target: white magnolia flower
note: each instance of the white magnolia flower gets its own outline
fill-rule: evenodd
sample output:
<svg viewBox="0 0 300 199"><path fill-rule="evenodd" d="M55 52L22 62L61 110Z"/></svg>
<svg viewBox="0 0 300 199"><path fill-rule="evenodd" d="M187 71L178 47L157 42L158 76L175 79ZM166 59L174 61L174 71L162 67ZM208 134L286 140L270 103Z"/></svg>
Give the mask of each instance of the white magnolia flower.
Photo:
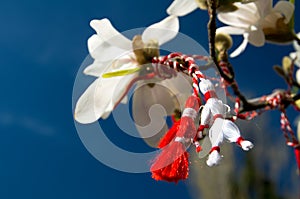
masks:
<svg viewBox="0 0 300 199"><path fill-rule="evenodd" d="M300 67L300 44L299 46L298 41L294 41L293 44L295 51L295 52L290 53L290 56L294 61L295 59L294 64L299 67ZM298 68L295 75L296 75L296 80L299 85L300 83L300 68ZM297 35L298 38L300 38L300 31Z"/></svg>
<svg viewBox="0 0 300 199"><path fill-rule="evenodd" d="M290 57L293 59L295 59L295 66L296 64L299 68L300 66L300 46L297 41L294 41L293 43L295 51L295 52L290 53ZM300 40L300 31L297 35L297 36Z"/></svg>
<svg viewBox="0 0 300 199"><path fill-rule="evenodd" d="M300 70L299 68L296 72L296 80L299 85L300 85Z"/></svg>
<svg viewBox="0 0 300 199"><path fill-rule="evenodd" d="M117 31L112 25L108 19L96 20L92 20L90 24L97 34L90 37L88 41L88 48L91 55L95 60L92 65L88 66L83 73L98 77L86 90L79 99L76 105L74 117L79 123L91 123L101 118L106 118L114 108L116 106L122 101L126 102L126 98L124 98L134 82L140 79L141 67L140 57L136 56L141 49L133 49L132 45L139 47L142 42L144 45L146 51L153 42L156 46L155 51L158 51L158 45L161 45L174 38L177 34L179 30L179 25L178 18L174 16L169 16L163 20L146 28L141 37L136 37L138 42L133 42L128 39ZM113 76L109 78L102 78L103 73Z"/></svg>
<svg viewBox="0 0 300 199"><path fill-rule="evenodd" d="M197 4L196 0L174 0L170 6L168 7L167 12L168 14L173 15L180 16L184 16L190 13L198 8L198 4Z"/></svg>
<svg viewBox="0 0 300 199"><path fill-rule="evenodd" d="M237 35L244 35L244 40L240 46L229 56L235 57L245 50L248 42L253 45L258 47L263 46L266 40L274 42L283 42L292 41L293 38L285 38L290 36L293 37L289 28L288 30L288 24L293 14L294 10L294 5L287 1L280 1L272 8L273 0L258 0L258 1L246 4L238 3L233 4L239 8L235 12L221 13L218 14L218 19L222 22L229 25L229 26L222 27L217 29L217 32L223 32L228 34ZM287 39L281 41L280 39Z"/></svg>
<svg viewBox="0 0 300 199"><path fill-rule="evenodd" d="M170 15L180 16L184 16L192 12L198 8L206 10L207 8L207 0L174 0L170 6L168 7L167 12ZM234 2L238 2L247 3L255 1L256 0L220 0L222 1L218 1L217 10L218 12L222 12L224 11L226 12L235 10L236 8L233 4Z"/></svg>

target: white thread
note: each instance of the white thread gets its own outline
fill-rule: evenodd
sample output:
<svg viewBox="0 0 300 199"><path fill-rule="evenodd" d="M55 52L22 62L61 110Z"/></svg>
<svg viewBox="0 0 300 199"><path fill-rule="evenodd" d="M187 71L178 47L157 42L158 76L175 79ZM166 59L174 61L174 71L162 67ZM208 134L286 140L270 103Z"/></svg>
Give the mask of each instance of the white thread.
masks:
<svg viewBox="0 0 300 199"><path fill-rule="evenodd" d="M182 114L182 117L189 117L193 119L194 121L195 119L196 118L198 114L197 111L196 111L192 108L185 108Z"/></svg>
<svg viewBox="0 0 300 199"><path fill-rule="evenodd" d="M224 104L227 109L227 111L225 112L230 113L231 109L229 105L225 104Z"/></svg>
<svg viewBox="0 0 300 199"><path fill-rule="evenodd" d="M199 94L199 89L197 84L195 83L193 83L193 86L197 91Z"/></svg>
<svg viewBox="0 0 300 199"><path fill-rule="evenodd" d="M197 70L196 72L195 70L195 74L200 75L203 77L203 73L201 73L201 72Z"/></svg>
<svg viewBox="0 0 300 199"><path fill-rule="evenodd" d="M185 138L183 137L176 137L175 140L175 142L179 142L183 144L185 144Z"/></svg>
<svg viewBox="0 0 300 199"><path fill-rule="evenodd" d="M195 60L191 57L185 57L185 61L193 61Z"/></svg>

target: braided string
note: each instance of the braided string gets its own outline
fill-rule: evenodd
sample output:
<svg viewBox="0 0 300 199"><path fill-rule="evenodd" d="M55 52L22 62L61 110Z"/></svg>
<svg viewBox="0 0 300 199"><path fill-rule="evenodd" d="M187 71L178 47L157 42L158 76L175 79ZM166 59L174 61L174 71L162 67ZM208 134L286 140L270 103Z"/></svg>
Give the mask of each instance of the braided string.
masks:
<svg viewBox="0 0 300 199"><path fill-rule="evenodd" d="M205 60L205 56L195 56L197 55L191 56L185 55L181 53L173 53L162 57L157 57L153 58L152 63L157 72L159 77L170 78L163 75L161 75L159 71L165 71L171 68L178 72L182 72L191 76L193 84L193 95L200 99L201 94L200 93L199 82L200 84L201 79L206 79L205 75L200 71L198 66L195 61L195 59L200 59ZM282 94L278 94L273 97L268 99L267 98L263 99L270 105L267 109L273 109L278 108L281 112L281 119L280 117L281 128L284 134L286 141L287 145L295 147L299 145L298 141L292 129L285 110L282 106L282 98L283 98ZM243 114L239 113L239 109L241 104L240 100L237 97L234 110L237 115L232 118L234 122L237 118L250 120L267 110L265 110L248 112ZM230 74L226 63L220 62L220 65L224 72L228 75ZM223 87L227 87L227 82L223 80ZM159 68L164 68L164 70L159 70ZM166 67L161 67L161 65L168 66Z"/></svg>
<svg viewBox="0 0 300 199"><path fill-rule="evenodd" d="M193 85L193 95L199 98L200 101L200 91L199 84L201 80L202 79L206 78L204 74L200 71L198 66L196 63L195 59L205 59L205 57L201 56L191 56L185 55L181 53L172 53L168 55L161 57L155 57L152 59L152 63L157 72L159 77L164 78L169 78L160 73L162 72L160 71L164 71L168 70L167 66L173 69L178 72L182 72L192 77Z"/></svg>

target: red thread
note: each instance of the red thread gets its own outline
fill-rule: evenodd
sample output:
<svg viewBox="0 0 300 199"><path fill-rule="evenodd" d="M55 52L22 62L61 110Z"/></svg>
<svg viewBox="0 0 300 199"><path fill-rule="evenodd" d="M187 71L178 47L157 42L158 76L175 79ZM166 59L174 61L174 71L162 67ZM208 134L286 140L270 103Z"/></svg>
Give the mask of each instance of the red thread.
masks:
<svg viewBox="0 0 300 199"><path fill-rule="evenodd" d="M213 91L209 91L205 93L204 96L204 97L206 101L211 98L217 98L217 96L215 92Z"/></svg>
<svg viewBox="0 0 300 199"><path fill-rule="evenodd" d="M177 132L178 132L180 125L181 120L179 120L175 122L174 123L172 126L167 132L164 136L165 137L162 137L158 144L158 148L162 148L169 144L175 137Z"/></svg>
<svg viewBox="0 0 300 199"><path fill-rule="evenodd" d="M218 118L224 119L223 115L221 114L217 114L213 116L213 120L216 120Z"/></svg>
<svg viewBox="0 0 300 199"><path fill-rule="evenodd" d="M151 166L150 170L152 173L152 178L156 180L163 180L169 182L173 182L177 183L179 180L183 180L188 178L189 169L188 166L189 161L188 158L188 154L186 151L185 147L182 143L178 142L172 142L172 143L164 148L159 155L152 166Z"/></svg>
<svg viewBox="0 0 300 199"><path fill-rule="evenodd" d="M241 142L245 141L244 140L244 138L243 137L239 137L236 142L239 146L241 146Z"/></svg>
<svg viewBox="0 0 300 199"><path fill-rule="evenodd" d="M298 146L294 148L294 150L296 161L298 166L298 170L300 173L300 147L298 144Z"/></svg>
<svg viewBox="0 0 300 199"><path fill-rule="evenodd" d="M189 167L188 154L185 147L184 143L175 141L174 138L177 137L183 137L187 140L193 139L197 133L193 118L188 116L183 116L180 120L175 126L174 128L165 135L159 145L159 147L164 146L159 154L156 158L150 169L152 173L152 178L159 180L164 180L169 182L173 182L177 183L179 180L183 180L188 177ZM192 95L187 99L186 103L185 108L191 108L198 112L200 105L198 101L198 98ZM177 132L175 137L174 132ZM165 144L169 142L166 146ZM177 124L179 125L176 127Z"/></svg>
<svg viewBox="0 0 300 199"><path fill-rule="evenodd" d="M202 149L202 147L201 146L197 146L196 148L196 152L199 153Z"/></svg>
<svg viewBox="0 0 300 199"><path fill-rule="evenodd" d="M209 125L207 124L205 125L200 125L198 129L198 131L202 131L206 128L209 128Z"/></svg>
<svg viewBox="0 0 300 199"><path fill-rule="evenodd" d="M209 153L209 154L213 152L215 150L219 152L220 152L220 147L219 146L216 146L212 147Z"/></svg>

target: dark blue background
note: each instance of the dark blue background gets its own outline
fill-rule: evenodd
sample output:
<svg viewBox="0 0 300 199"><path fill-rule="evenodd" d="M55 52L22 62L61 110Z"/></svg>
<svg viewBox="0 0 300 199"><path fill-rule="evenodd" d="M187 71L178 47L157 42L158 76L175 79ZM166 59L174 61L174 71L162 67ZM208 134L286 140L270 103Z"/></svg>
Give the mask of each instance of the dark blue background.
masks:
<svg viewBox="0 0 300 199"><path fill-rule="evenodd" d="M189 197L186 183L173 184L163 183L152 180L149 173L143 174L133 174L123 173L104 166L91 156L80 141L75 129L72 113L72 90L77 71L88 53L85 41L95 32L88 26L91 19L108 17L119 31L124 31L129 29L147 26L167 16L165 11L172 0L159 1L161 0L143 1L129 0L123 1L119 0L111 1L97 0L80 1L76 0L68 1L47 0L43 1L31 0L27 1L5 0L0 2L0 64L1 68L0 77L1 93L0 118L0 198L128 198L164 198L171 197L182 198ZM284 87L284 82L271 70L272 64L280 64L282 56L293 50L292 46L280 47L271 45L267 45L263 48L248 47L246 52L232 62L236 69L237 79L240 83L241 89L249 91L256 95L261 95L277 87ZM206 30L207 12L197 11L184 18L180 18L182 32L195 39L207 49L207 34ZM296 19L300 17L298 11ZM300 29L297 25L296 32Z"/></svg>

